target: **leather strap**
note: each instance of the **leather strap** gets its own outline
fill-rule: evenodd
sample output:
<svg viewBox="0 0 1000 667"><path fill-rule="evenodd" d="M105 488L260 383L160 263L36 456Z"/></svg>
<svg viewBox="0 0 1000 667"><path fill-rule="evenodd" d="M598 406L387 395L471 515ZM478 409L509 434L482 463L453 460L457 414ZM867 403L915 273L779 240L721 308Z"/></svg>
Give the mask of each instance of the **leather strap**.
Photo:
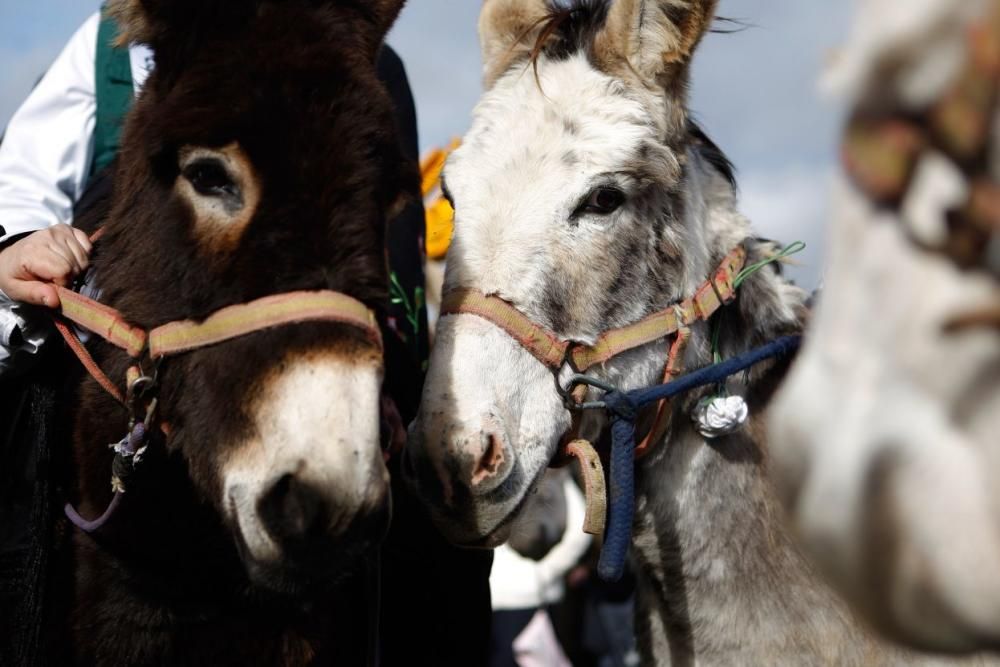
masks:
<svg viewBox="0 0 1000 667"><path fill-rule="evenodd" d="M158 359L213 345L273 327L310 321L318 321L342 323L360 330L370 342L382 350L382 336L373 312L363 303L345 294L331 291L302 291L275 295L221 309L200 322L189 320L168 323L149 332L129 324L117 310L65 288L57 287L61 303L60 312L65 319L91 331L136 359L142 357L147 350L151 358ZM98 366L89 353L69 327L57 318L56 326L68 345L95 380L119 402L124 402L123 394ZM129 386L135 378L129 377Z"/></svg>
<svg viewBox="0 0 1000 667"><path fill-rule="evenodd" d="M478 291L469 289L451 290L443 299L441 306L441 317L460 314L472 314L486 320L504 331L531 353L538 360L549 368L558 369L563 365L570 344L566 341L562 341L554 334L531 321L511 304L496 296L488 296Z"/></svg>
<svg viewBox="0 0 1000 667"><path fill-rule="evenodd" d="M596 536L603 536L605 530L607 517L607 492L603 465L599 455L592 445L587 440L577 439L567 445L566 453L576 459L579 464L580 476L583 482L586 505L583 527L584 532Z"/></svg>
<svg viewBox="0 0 1000 667"><path fill-rule="evenodd" d="M169 323L152 330L149 335L149 354L154 359L169 356L212 345L270 328L309 321L320 321L340 323L351 326L364 332L369 341L381 349L382 345L381 334L373 313L364 303L342 293L330 291L294 292L265 297L245 304L234 305L221 309L201 322L189 320Z"/></svg>
<svg viewBox="0 0 1000 667"><path fill-rule="evenodd" d="M656 411L651 428L646 435L636 446L635 455L637 459L642 458L660 441L665 434L669 421L671 403L669 399L662 399L657 404ZM661 385L666 384L677 378L682 371L682 356L692 335L689 328L681 328L671 343Z"/></svg>
<svg viewBox="0 0 1000 667"><path fill-rule="evenodd" d="M680 329L700 321L706 321L723 305L731 302L736 296L734 281L746 262L746 251L740 246L729 253L711 278L700 285L692 296L671 307L656 313L634 324L607 332L601 335L593 346L574 346L570 353L575 366L581 372L628 351L677 333Z"/></svg>
<svg viewBox="0 0 1000 667"><path fill-rule="evenodd" d="M133 358L138 357L144 349L147 341L147 333L140 328L132 326L126 322L116 310L66 288L56 286L60 302L60 312L68 320L96 334L108 342L124 350Z"/></svg>
<svg viewBox="0 0 1000 667"><path fill-rule="evenodd" d="M67 345L74 353L85 368L104 390L120 403L125 403L125 397L112 380L103 372L70 326L59 320L55 320L54 323L57 330L63 338Z"/></svg>
<svg viewBox="0 0 1000 667"><path fill-rule="evenodd" d="M590 346L560 340L556 334L533 322L513 305L496 296L485 295L476 290L464 289L453 290L444 297L441 308L441 315L472 314L486 320L506 332L543 364L552 369L558 369L569 359L578 371L583 372L622 353L670 336L698 321L706 321L721 307L734 299L736 294L735 279L746 263L746 250L741 245L729 253L710 278L700 285L692 296L666 309L657 312L631 325L605 332Z"/></svg>

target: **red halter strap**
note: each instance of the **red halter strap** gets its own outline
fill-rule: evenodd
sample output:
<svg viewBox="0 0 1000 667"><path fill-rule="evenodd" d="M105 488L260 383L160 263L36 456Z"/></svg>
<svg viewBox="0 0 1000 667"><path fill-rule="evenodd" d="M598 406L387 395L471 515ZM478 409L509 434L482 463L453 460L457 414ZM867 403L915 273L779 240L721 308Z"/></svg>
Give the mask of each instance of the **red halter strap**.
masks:
<svg viewBox="0 0 1000 667"><path fill-rule="evenodd" d="M225 307L202 321L187 320L171 322L149 331L130 325L118 311L65 288L57 287L61 304L60 312L64 318L90 331L123 350L132 358L139 359L147 352L155 360L213 345L267 329L290 324L319 321L340 323L359 329L373 345L382 350L381 334L373 312L364 304L350 296L335 291L299 291L270 296L246 303ZM101 370L70 327L57 319L56 326L69 346L96 381L119 402L124 402L124 397L115 384Z"/></svg>
<svg viewBox="0 0 1000 667"><path fill-rule="evenodd" d="M582 373L625 352L673 336L664 373L665 382L681 373L680 359L690 336L689 325L699 321L706 321L720 308L736 298L736 279L746 264L746 252L743 246L737 246L727 255L710 278L701 284L690 297L633 324L604 332L593 345L586 345L560 339L558 335L533 321L511 304L496 296L486 295L476 290L460 289L449 292L442 301L441 315L472 314L484 319L507 333L546 367L557 371L567 362ZM651 430L637 447L637 457L646 454L665 431L668 412L668 401L661 401L658 405ZM567 441L573 440L574 427L567 437ZM566 451L571 455L579 457L577 453Z"/></svg>
<svg viewBox="0 0 1000 667"><path fill-rule="evenodd" d="M672 335L698 321L706 321L722 306L732 301L736 295L735 280L745 263L747 251L741 245L729 253L712 276L698 287L692 296L633 324L604 332L592 346L559 339L558 335L533 322L514 306L500 298L469 289L452 290L443 298L440 315L472 314L488 321L506 332L547 367L556 370L569 360L580 373L623 353Z"/></svg>

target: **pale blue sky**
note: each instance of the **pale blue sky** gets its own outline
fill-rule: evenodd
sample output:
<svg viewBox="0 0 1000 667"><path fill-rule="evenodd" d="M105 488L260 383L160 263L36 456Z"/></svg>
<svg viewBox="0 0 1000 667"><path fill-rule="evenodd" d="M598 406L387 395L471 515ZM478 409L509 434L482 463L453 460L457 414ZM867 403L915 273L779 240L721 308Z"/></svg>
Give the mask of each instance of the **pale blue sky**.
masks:
<svg viewBox="0 0 1000 667"><path fill-rule="evenodd" d="M792 272L805 286L814 286L820 275L820 258L826 218L828 181L833 168L840 113L834 104L819 97L816 84L826 59L845 36L853 3L839 0L721 0L720 14L745 21L751 27L737 34L707 36L695 64L692 107L701 123L733 160L739 171L743 207L761 233L785 241L803 239L811 246L801 257L807 266ZM410 0L389 40L405 59L415 94L423 150L464 133L470 111L480 92L480 60L475 30L480 0ZM4 124L78 25L100 5L96 0L0 0L0 124Z"/></svg>

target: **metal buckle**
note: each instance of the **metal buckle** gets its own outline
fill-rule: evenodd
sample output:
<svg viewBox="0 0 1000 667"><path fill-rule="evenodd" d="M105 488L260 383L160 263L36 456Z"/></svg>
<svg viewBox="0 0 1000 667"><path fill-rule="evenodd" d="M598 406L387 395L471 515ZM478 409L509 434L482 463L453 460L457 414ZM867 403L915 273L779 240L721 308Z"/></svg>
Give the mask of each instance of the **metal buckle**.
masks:
<svg viewBox="0 0 1000 667"><path fill-rule="evenodd" d="M137 422L141 421L147 428L151 425L158 403L155 393L158 386L159 369L162 358L153 361L152 375L147 374L140 363L138 367L141 375L128 386L126 394L126 403L130 418L129 429L131 430Z"/></svg>
<svg viewBox="0 0 1000 667"><path fill-rule="evenodd" d="M127 390L127 400L130 405L133 405L155 386L156 382L155 378L147 375L141 375L130 384Z"/></svg>
<svg viewBox="0 0 1000 667"><path fill-rule="evenodd" d="M574 373L569 379L568 387L564 391L564 403L568 399L569 403L566 407L572 411L581 411L603 409L607 407L605 401L590 401L577 404L572 399L572 392L578 386L582 385L603 390L606 393L613 393L618 389L610 384L594 377L581 373Z"/></svg>
<svg viewBox="0 0 1000 667"><path fill-rule="evenodd" d="M597 388L609 393L617 391L617 388L603 381L581 372L573 362L572 355L574 345L570 345L566 351L563 364L552 372L557 392L562 399L565 408L572 413L590 410L606 409L606 404L602 401L593 401L581 403L577 403L572 395L574 390L577 386L584 385ZM567 364L573 372L565 389L560 381L560 370Z"/></svg>

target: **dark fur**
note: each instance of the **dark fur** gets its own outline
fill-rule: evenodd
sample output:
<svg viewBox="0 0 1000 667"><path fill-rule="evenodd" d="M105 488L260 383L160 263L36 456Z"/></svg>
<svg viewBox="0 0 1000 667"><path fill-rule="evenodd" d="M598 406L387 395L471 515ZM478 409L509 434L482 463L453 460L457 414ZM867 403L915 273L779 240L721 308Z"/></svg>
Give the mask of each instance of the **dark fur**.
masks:
<svg viewBox="0 0 1000 667"><path fill-rule="evenodd" d="M106 301L132 322L148 328L176 319L200 318L224 306L290 290L329 289L348 293L382 312L387 282L383 245L385 216L400 192L416 183L414 165L400 153L390 101L373 67L379 43L402 2L324 2L300 0L246 2L147 0L118 8L129 33L151 41L158 63L127 122L111 210L95 263ZM250 584L231 531L220 519L217 467L222 443L236 441L249 424L246 408L261 378L297 349L360 345L356 333L334 325L311 324L260 333L168 360L161 369L161 414L172 426L170 438L154 438L150 454L114 522L97 538L75 533L73 555L76 574L71 627L77 664L360 664L364 650L364 591L347 588L330 595L340 576L318 581L277 578L268 594ZM178 151L183 145L222 146L237 141L256 169L263 193L254 216L231 254L206 253L198 243L190 208L174 194ZM109 500L111 459L106 445L123 437L126 413L89 380L82 383L74 425L79 507L86 516L97 515ZM357 549L320 553L339 575L349 573L367 542L359 540ZM97 357L112 378L123 378L128 359L104 345L96 345Z"/></svg>

